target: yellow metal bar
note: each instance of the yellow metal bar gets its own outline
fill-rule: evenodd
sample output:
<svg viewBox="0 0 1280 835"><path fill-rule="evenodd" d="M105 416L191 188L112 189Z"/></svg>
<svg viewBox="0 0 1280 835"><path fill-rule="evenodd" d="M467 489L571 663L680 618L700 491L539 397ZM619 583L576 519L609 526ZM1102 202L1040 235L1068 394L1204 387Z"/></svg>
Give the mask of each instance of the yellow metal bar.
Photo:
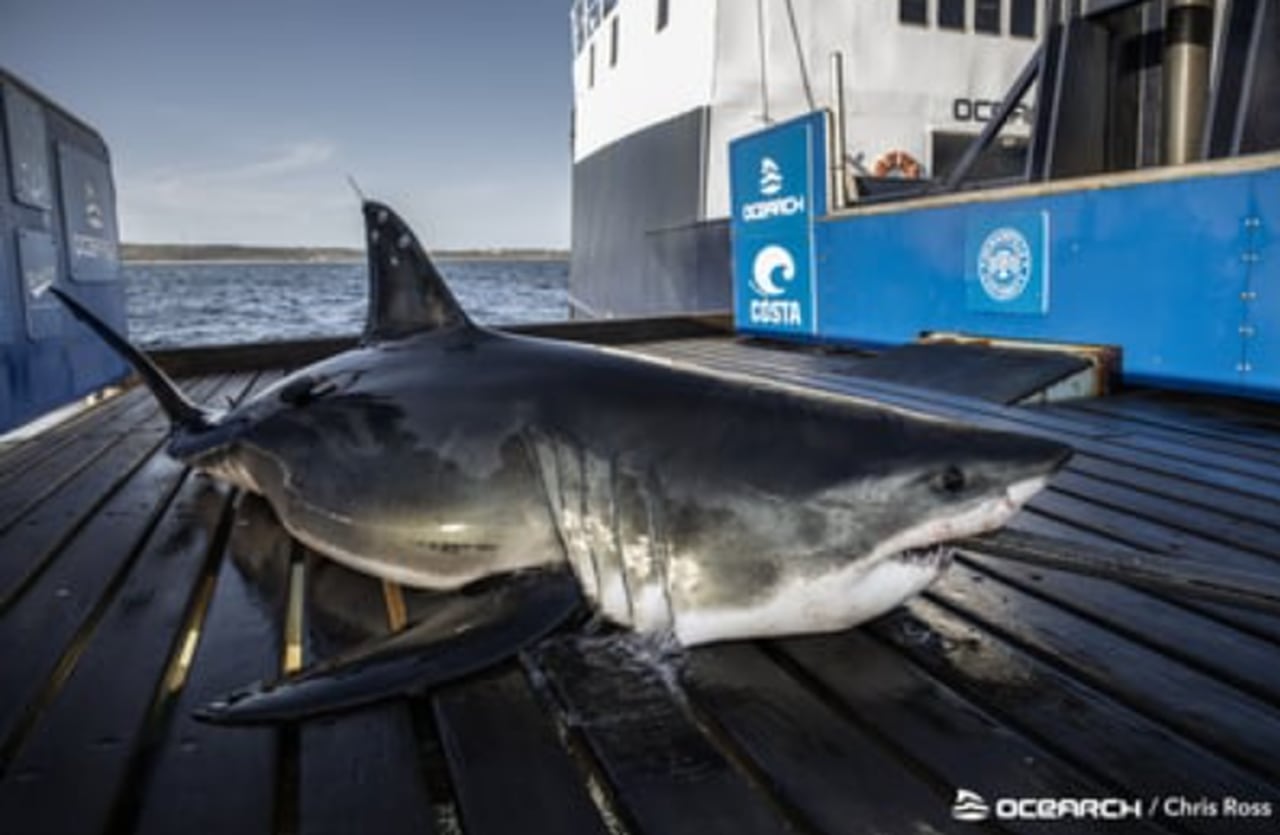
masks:
<svg viewBox="0 0 1280 835"><path fill-rule="evenodd" d="M401 586L388 580L382 580L382 588L387 614L388 625L393 632L402 630L407 622L407 610Z"/></svg>

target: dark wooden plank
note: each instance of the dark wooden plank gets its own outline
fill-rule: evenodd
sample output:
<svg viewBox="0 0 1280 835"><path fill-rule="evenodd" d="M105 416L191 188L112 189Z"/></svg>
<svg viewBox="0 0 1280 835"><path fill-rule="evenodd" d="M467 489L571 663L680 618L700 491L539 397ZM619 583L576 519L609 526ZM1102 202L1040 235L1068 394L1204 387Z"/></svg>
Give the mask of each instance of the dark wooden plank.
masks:
<svg viewBox="0 0 1280 835"><path fill-rule="evenodd" d="M1247 521L1256 524L1275 526L1280 518L1280 502L1206 484L1165 476L1085 455L1076 455L1064 472L1078 474L1117 485L1137 489L1155 496L1160 496L1193 508L1205 508L1228 517Z"/></svg>
<svg viewBox="0 0 1280 835"><path fill-rule="evenodd" d="M299 730L298 765L298 831L304 835L336 835L360 831L384 833L428 833L434 831L432 805L421 766L413 723L407 702L402 700L361 709L338 717L307 721ZM308 552L306 595L307 663L311 663L388 632L379 583ZM364 621L375 626L359 635L348 628L353 612L341 612L342 620L336 629L326 623L325 610L354 608L370 610Z"/></svg>
<svg viewBox="0 0 1280 835"><path fill-rule="evenodd" d="M1155 596L1105 580L1006 561L974 553L959 564L991 576L1106 627L1110 631L1190 665L1265 702L1280 704L1280 648Z"/></svg>
<svg viewBox="0 0 1280 835"><path fill-rule="evenodd" d="M434 831L432 807L416 755L416 739L411 718L404 702L367 708L339 718L315 720L302 726L299 765L299 833L343 835L350 832L406 833L430 833Z"/></svg>
<svg viewBox="0 0 1280 835"><path fill-rule="evenodd" d="M275 831L279 731L269 728L230 728L205 725L193 719L192 710L254 680L277 677L281 668L283 607L288 590L288 565L292 541L283 536L263 540L259 528L240 524L244 496L237 496L228 542L210 569L217 572L205 606L195 611L188 626L195 641L169 683L170 690L155 721L127 807L116 814L116 829L141 833L185 831L215 833L265 833ZM259 373L241 399L277 380L280 372Z"/></svg>
<svg viewBox="0 0 1280 835"><path fill-rule="evenodd" d="M1017 403L1087 368L1089 364L1084 359L1069 354L954 342L909 343L885 349L872 358L858 362L858 376L921 387L940 392L958 394L1003 404Z"/></svg>
<svg viewBox="0 0 1280 835"><path fill-rule="evenodd" d="M1135 549L1164 555L1173 560L1184 554L1200 564L1218 564L1225 568L1274 576L1277 566L1274 557L1243 550L1188 530L1134 515L1124 510L1051 489L1036 496L1029 506L1037 512L1067 523L1078 528L1099 533Z"/></svg>
<svg viewBox="0 0 1280 835"><path fill-rule="evenodd" d="M93 431L98 427L115 419L123 413L140 407L152 399L143 387L134 386L81 412L31 437L15 442L0 449L0 482L5 481L12 474L23 471L81 435Z"/></svg>
<svg viewBox="0 0 1280 835"><path fill-rule="evenodd" d="M1093 503L1106 505L1117 511L1177 530L1181 530L1219 543L1274 559L1280 559L1280 503L1276 507L1276 515L1271 524L1255 523L1212 508L1205 508L1112 483L1074 472L1063 472L1053 478L1052 488L1055 492Z"/></svg>
<svg viewBox="0 0 1280 835"><path fill-rule="evenodd" d="M1257 453L1280 452L1280 414L1274 415L1268 425L1258 425L1241 419L1241 404L1237 402L1225 407L1220 401L1198 401L1184 398L1180 401L1164 402L1151 399L1140 392L1105 398L1073 402L1062 407L1096 414L1133 423L1176 431L1218 441L1226 441ZM1250 409L1266 408L1264 404L1248 403Z"/></svg>
<svg viewBox="0 0 1280 835"><path fill-rule="evenodd" d="M17 471L0 475L0 533L11 526L25 513L39 505L82 470L91 466L98 457L127 436L136 428L142 429L159 413L158 404L149 399L121 412L112 419L101 422L94 428L87 428L49 454ZM208 382L193 391L198 397L214 389L214 383Z"/></svg>
<svg viewBox="0 0 1280 835"><path fill-rule="evenodd" d="M78 651L77 634L93 622L95 612L103 605L103 594L129 566L137 548L145 542L162 509L184 475L184 467L159 454L148 459L60 553L59 557L34 586L6 611L0 622L0 656L6 660L0 668L0 747L8 756L41 693L49 687L63 658Z"/></svg>
<svg viewBox="0 0 1280 835"><path fill-rule="evenodd" d="M516 334L610 345L618 345L668 339L700 340L723 337L732 330L732 319L727 313L708 313L693 315L683 314L615 319L586 319L509 325L499 329Z"/></svg>
<svg viewBox="0 0 1280 835"><path fill-rule="evenodd" d="M1078 679L1168 726L1204 747L1249 768L1271 780L1280 782L1280 765L1273 753L1280 748L1280 711L1208 675L991 577L959 566L944 574L929 594L1004 638L1037 654Z"/></svg>
<svg viewBox="0 0 1280 835"><path fill-rule="evenodd" d="M1088 427L1091 432L1107 434L1118 447L1164 455L1179 461L1265 480L1280 484L1280 457L1273 452L1257 455L1222 444L1213 444L1188 433L1168 432L1119 421L1107 421L1087 413L1045 408L1027 411L1038 419L1043 416L1064 417L1077 427Z"/></svg>
<svg viewBox="0 0 1280 835"><path fill-rule="evenodd" d="M518 669L508 666L494 675L443 689L433 700L434 711L460 809L463 828L470 835L570 835L605 835L608 831L587 790L584 776L558 741L556 729L541 708Z"/></svg>
<svg viewBox="0 0 1280 835"><path fill-rule="evenodd" d="M100 832L130 780L130 767L140 751L146 723L175 650L179 647L186 615L224 524L229 492L201 479L188 478L148 541L60 689L43 709L10 767L9 777L0 787L0 819L17 831L47 831L67 834ZM68 788L75 786L75 803L67 803Z"/></svg>
<svg viewBox="0 0 1280 835"><path fill-rule="evenodd" d="M58 554L83 526L89 523L126 480L156 454L168 431L167 425L158 417L133 427L102 455L94 459L92 466L80 472L16 524L0 535L0 612L14 605L22 588ZM136 502L146 504L145 497L137 497Z"/></svg>
<svg viewBox="0 0 1280 835"><path fill-rule="evenodd" d="M1280 617L1241 608L1179 598L1175 599L1156 593L1155 597L1174 603L1178 606L1274 644L1280 644ZM1024 512L1015 517L1011 524L1014 528L1066 541L1077 541L1085 544L1096 543L1104 547L1113 547L1117 544L1124 544L1098 533L1081 529L1055 519L1044 517L1034 512Z"/></svg>
<svg viewBox="0 0 1280 835"><path fill-rule="evenodd" d="M915 599L869 627L869 631L1001 722L1071 765L1128 796L1150 797L1186 793L1190 788L1207 796L1274 796L1274 786L1182 736L1040 656L1030 654L977 623L922 597Z"/></svg>
<svg viewBox="0 0 1280 835"><path fill-rule="evenodd" d="M278 778L277 763L279 731L269 727L229 728L198 723L190 713L196 708L256 679L275 678L281 669L282 619L288 580L288 539L282 540L283 554L267 554L254 550L242 553L233 527L232 539L222 560L207 612L199 625L199 640L189 668L148 756L136 803L123 825L140 835L185 832L237 835L274 832Z"/></svg>
<svg viewBox="0 0 1280 835"><path fill-rule="evenodd" d="M140 467L125 476L110 473L123 484L99 507L88 510L70 507L69 514L90 514L87 522L71 536L50 566L0 617L0 657L7 659L0 669L0 760L8 761L20 740L18 734L31 717L41 693L60 680L83 650L83 643L127 573L163 515L175 490L185 476L185 467L160 453L144 458ZM22 555L7 550L11 537L4 538L6 563Z"/></svg>
<svg viewBox="0 0 1280 835"><path fill-rule="evenodd" d="M629 828L654 835L776 833L793 830L776 806L706 737L674 697L659 664L645 659L642 643L626 635L602 637L571 636L546 642L528 657L545 677L568 714L570 725L582 735L606 777L616 806Z"/></svg>
<svg viewBox="0 0 1280 835"><path fill-rule="evenodd" d="M1168 389L1143 388L1135 390L1132 394L1133 399L1162 407L1174 409L1183 414L1188 414L1239 430L1253 430L1273 434L1280 433L1280 411L1275 402L1226 396L1206 395Z"/></svg>
<svg viewBox="0 0 1280 835"><path fill-rule="evenodd" d="M861 629L853 629L841 634L788 640L769 648L787 659L820 689L844 706L861 724L886 737L953 791L963 788L986 797L1095 797L1112 795L1122 787L1101 782L1103 778L1076 769L1033 740L988 714L977 700L970 701ZM1041 823L1024 823L1023 829L1040 832ZM1076 828L1092 832L1093 823L1080 823ZM1070 827L1072 822L1060 822L1054 829Z"/></svg>
<svg viewBox="0 0 1280 835"><path fill-rule="evenodd" d="M681 678L702 715L727 735L784 803L809 827L823 832L844 832L854 821L861 830L889 832L936 831L951 828L949 809L955 787L942 785L933 774L919 769L919 763L904 760L901 750L845 719L786 674L757 648L741 644L695 650L690 654Z"/></svg>
<svg viewBox="0 0 1280 835"><path fill-rule="evenodd" d="M172 376L283 368L297 368L354 347L358 344L358 335L341 337L245 344L236 344L162 349L150 352L153 359ZM498 329L510 333L600 344L625 344L657 339L724 336L732 327L728 314L705 314L696 316L682 315L604 320L579 320L509 325Z"/></svg>
<svg viewBox="0 0 1280 835"><path fill-rule="evenodd" d="M1134 398L1121 395L1103 398L1084 399L1040 407L1047 411L1061 414L1075 420L1095 420L1116 427L1125 427L1127 431L1173 438L1204 448L1255 459L1280 453L1280 436L1276 432L1237 426L1196 417L1193 413L1168 406L1162 407L1140 406Z"/></svg>

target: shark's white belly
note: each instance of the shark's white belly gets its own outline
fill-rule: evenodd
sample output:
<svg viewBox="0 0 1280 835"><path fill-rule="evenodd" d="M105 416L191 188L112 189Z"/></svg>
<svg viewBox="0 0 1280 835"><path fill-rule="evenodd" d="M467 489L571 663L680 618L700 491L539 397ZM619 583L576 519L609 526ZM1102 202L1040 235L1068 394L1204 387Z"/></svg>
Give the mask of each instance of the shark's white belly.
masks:
<svg viewBox="0 0 1280 835"><path fill-rule="evenodd" d="M855 564L843 571L823 576L796 578L777 587L769 598L763 602L735 608L714 608L679 612L674 619L674 632L681 646L689 646L748 637L769 637L839 631L871 620L889 611L932 584L950 563L950 551L944 550L926 557L892 557L870 567Z"/></svg>

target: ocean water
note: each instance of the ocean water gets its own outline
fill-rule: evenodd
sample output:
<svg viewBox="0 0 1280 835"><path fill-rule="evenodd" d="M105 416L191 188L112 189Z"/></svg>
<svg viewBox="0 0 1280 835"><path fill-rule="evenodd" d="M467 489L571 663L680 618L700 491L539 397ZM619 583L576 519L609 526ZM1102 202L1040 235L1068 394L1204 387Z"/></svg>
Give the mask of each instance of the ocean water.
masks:
<svg viewBox="0 0 1280 835"><path fill-rule="evenodd" d="M260 342L359 334L363 327L367 308L367 275L365 263L167 263L128 263L124 266L130 339L147 348ZM439 261L437 266L468 313L478 323L498 325L567 319L567 261Z"/></svg>

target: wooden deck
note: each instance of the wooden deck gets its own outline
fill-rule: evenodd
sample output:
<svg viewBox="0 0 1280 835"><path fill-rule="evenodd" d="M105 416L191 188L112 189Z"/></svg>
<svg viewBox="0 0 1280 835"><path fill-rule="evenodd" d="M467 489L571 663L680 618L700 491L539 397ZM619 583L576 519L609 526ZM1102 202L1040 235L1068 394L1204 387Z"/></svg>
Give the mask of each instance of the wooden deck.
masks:
<svg viewBox="0 0 1280 835"><path fill-rule="evenodd" d="M1280 618L967 553L934 589L867 627L824 637L724 645L659 660L642 643L604 631L558 636L500 669L425 696L291 728L228 729L200 725L190 709L241 684L279 672L293 649L315 658L387 625L381 587L317 559L286 538L260 504L173 463L162 451L166 427L149 395L135 388L30 441L0 451L0 833L691 833L1276 831L1280 810ZM1280 409L1138 392L1078 405L1020 409L857 377L851 358L770 349L720 338L676 338L632 347L674 361L876 398L941 415L1060 438L1079 450L1069 469L1016 520L1016 526L1090 543L1123 544L1169 553L1170 559L1276 576L1280 558ZM1271 803L1271 819L1147 817L1137 822L954 821L949 808L959 787L997 797L1125 797L1148 803L1167 796ZM189 376L187 388L209 403L244 397L283 373L269 369ZM289 635L289 600L302 602L303 635Z"/></svg>

